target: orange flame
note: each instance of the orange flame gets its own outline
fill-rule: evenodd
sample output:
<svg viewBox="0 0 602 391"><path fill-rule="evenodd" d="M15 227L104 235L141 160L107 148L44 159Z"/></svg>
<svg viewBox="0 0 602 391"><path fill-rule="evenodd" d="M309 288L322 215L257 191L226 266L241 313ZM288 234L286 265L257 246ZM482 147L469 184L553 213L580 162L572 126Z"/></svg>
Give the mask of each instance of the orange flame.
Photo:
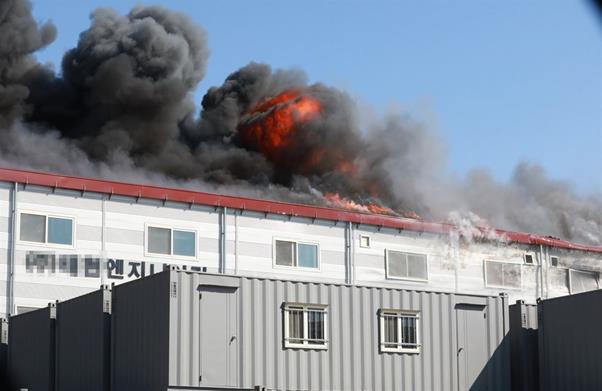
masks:
<svg viewBox="0 0 602 391"><path fill-rule="evenodd" d="M256 115L262 115L256 120L252 119L247 123L239 127L239 133L243 143L263 154L269 160L278 164L287 157L282 155L284 151L293 141L293 137L297 129L297 125L315 119L321 111L321 104L315 97L304 95L299 90L288 90L274 97L261 102L246 114L251 116Z"/></svg>
<svg viewBox="0 0 602 391"><path fill-rule="evenodd" d="M396 212L389 208L375 203L361 204L347 198L343 197L336 193L325 193L324 196L329 203L333 206L345 209L368 213L382 214L389 215L397 215Z"/></svg>

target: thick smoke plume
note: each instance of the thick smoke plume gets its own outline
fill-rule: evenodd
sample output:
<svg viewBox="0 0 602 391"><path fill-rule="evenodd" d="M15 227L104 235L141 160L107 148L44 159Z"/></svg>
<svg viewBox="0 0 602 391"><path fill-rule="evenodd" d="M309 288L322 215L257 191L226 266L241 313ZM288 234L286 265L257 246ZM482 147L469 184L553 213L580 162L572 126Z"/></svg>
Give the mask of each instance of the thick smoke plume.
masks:
<svg viewBox="0 0 602 391"><path fill-rule="evenodd" d="M524 163L518 166L509 184L496 183L486 172L475 170L463 181L445 177L445 147L433 131L399 113L391 113L360 128L359 112L352 98L343 91L321 84L309 84L303 72L294 70L273 70L267 65L253 62L232 73L221 86L211 88L203 98L200 115L196 116L192 94L205 72L209 52L205 31L184 15L157 7L137 7L125 16L106 8L92 12L90 27L82 33L76 46L65 53L60 72L36 61L34 52L52 43L57 31L51 23L39 25L32 17L30 3L25 0L0 0L0 165L191 188L308 203L317 203L367 211L442 220L469 220L474 223L550 235L588 244L602 244L602 195L579 198L566 183L549 180L540 167Z"/></svg>

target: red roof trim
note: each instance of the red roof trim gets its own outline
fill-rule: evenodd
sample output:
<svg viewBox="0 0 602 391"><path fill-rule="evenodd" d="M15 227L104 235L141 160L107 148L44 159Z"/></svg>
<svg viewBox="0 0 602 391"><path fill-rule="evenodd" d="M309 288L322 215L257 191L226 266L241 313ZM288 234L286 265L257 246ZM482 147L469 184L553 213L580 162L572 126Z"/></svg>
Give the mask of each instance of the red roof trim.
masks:
<svg viewBox="0 0 602 391"><path fill-rule="evenodd" d="M194 191L103 180L4 168L0 168L0 181L13 182L73 190L152 199L224 207L261 212L364 224L383 227L422 232L441 234L447 234L455 228L452 224L431 222L390 216L362 213L330 208L233 196L212 194ZM602 246L587 246L549 237L525 233L500 230L493 230L496 235L504 236L508 241L534 245L543 245L560 248L602 253Z"/></svg>

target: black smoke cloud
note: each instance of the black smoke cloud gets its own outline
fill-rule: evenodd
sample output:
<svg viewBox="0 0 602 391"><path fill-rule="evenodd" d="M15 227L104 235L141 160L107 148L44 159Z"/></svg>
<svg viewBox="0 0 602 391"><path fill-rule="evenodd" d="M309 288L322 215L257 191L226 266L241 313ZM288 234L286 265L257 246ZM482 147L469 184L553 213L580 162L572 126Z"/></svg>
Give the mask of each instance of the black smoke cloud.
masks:
<svg viewBox="0 0 602 391"><path fill-rule="evenodd" d="M425 218L440 219L480 216L496 227L541 233L590 244L602 244L602 196L577 197L566 183L548 180L540 167L521 163L508 185L496 182L486 172L475 170L463 181L447 177L445 173L445 146L431 129L393 112L360 128L360 113L352 98L342 91L320 84L309 84L303 72L294 70L272 70L267 64L251 63L232 73L221 86L211 88L203 98L200 115L196 117L192 93L204 75L209 54L205 31L184 15L157 7L137 7L125 16L106 8L92 12L90 27L80 35L78 44L64 55L60 73L34 59L35 52L53 42L57 29L49 23L39 25L31 16L31 4L25 0L0 0L0 165L54 171L71 174L136 181L308 203L325 203L324 192L336 192L357 202L378 202L397 210L414 211ZM248 112L260 101L293 88L318 99L324 107L319 118L302 125L293 148L284 152L288 159L275 162L241 140L240 125L250 120ZM326 156L308 170L294 163L320 148ZM351 162L356 169L353 175L342 174L336 167L341 160Z"/></svg>

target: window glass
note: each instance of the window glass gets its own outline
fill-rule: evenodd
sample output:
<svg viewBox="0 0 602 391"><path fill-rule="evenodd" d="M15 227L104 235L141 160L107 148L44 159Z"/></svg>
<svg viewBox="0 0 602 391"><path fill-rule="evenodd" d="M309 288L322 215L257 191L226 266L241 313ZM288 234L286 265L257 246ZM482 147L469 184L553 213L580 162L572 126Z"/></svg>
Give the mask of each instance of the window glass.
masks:
<svg viewBox="0 0 602 391"><path fill-rule="evenodd" d="M45 233L46 217L41 215L37 215L22 213L20 219L20 240L24 241L44 243L46 242Z"/></svg>
<svg viewBox="0 0 602 391"><path fill-rule="evenodd" d="M420 344L418 337L418 313L409 313L401 311L397 312L393 312L394 310L380 312L380 347L382 351L389 352L396 352L415 353L419 352Z"/></svg>
<svg viewBox="0 0 602 391"><path fill-rule="evenodd" d="M317 246L309 244L303 244L299 243L298 246L298 266L303 267L318 268L318 261Z"/></svg>
<svg viewBox="0 0 602 391"><path fill-rule="evenodd" d="M486 271L487 285L503 286L503 264L496 262L486 262Z"/></svg>
<svg viewBox="0 0 602 391"><path fill-rule="evenodd" d="M288 309L288 317L289 325L288 329L289 343L298 344L302 344L304 339L303 320L303 308L298 308L292 307Z"/></svg>
<svg viewBox="0 0 602 391"><path fill-rule="evenodd" d="M390 276L397 277L407 277L407 261L406 254L401 252L393 251L388 251L388 271Z"/></svg>
<svg viewBox="0 0 602 391"><path fill-rule="evenodd" d="M294 266L295 250L295 243L290 241L276 240L275 248L276 256L276 264L286 266Z"/></svg>
<svg viewBox="0 0 602 391"><path fill-rule="evenodd" d="M407 254L408 272L408 277L427 280L427 264L425 255L415 254Z"/></svg>
<svg viewBox="0 0 602 391"><path fill-rule="evenodd" d="M490 261L485 261L485 273L487 286L511 288L520 288L522 285L521 264L513 263L506 263Z"/></svg>
<svg viewBox="0 0 602 391"><path fill-rule="evenodd" d="M383 314L381 320L383 323L384 330L383 341L385 347L394 349L398 347L398 329L397 314Z"/></svg>
<svg viewBox="0 0 602 391"><path fill-rule="evenodd" d="M53 217L48 217L48 242L56 244L71 245L73 244L73 221L70 219L59 218Z"/></svg>
<svg viewBox="0 0 602 391"><path fill-rule="evenodd" d="M193 232L173 230L173 254L177 255L194 257L196 255L195 242L195 233Z"/></svg>
<svg viewBox="0 0 602 391"><path fill-rule="evenodd" d="M574 270L570 270L570 289L571 293L576 293L589 291L593 290L598 289L598 273L593 273Z"/></svg>
<svg viewBox="0 0 602 391"><path fill-rule="evenodd" d="M169 229L154 227L148 227L148 251L152 253L171 255L171 230Z"/></svg>
<svg viewBox="0 0 602 391"><path fill-rule="evenodd" d="M307 314L308 318L308 344L324 344L324 313L320 310L317 311L313 310L309 310Z"/></svg>

